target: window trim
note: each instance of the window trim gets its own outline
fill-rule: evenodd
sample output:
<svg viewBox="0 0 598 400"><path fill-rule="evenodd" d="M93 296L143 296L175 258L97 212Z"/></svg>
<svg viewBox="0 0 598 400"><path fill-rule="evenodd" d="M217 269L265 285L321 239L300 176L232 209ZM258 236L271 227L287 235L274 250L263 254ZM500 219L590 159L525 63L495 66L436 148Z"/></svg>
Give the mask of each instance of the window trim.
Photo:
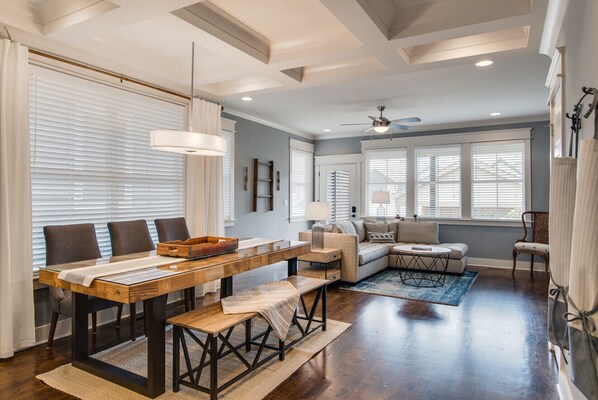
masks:
<svg viewBox="0 0 598 400"><path fill-rule="evenodd" d="M423 220L435 221L440 223L495 226L520 226L520 222L513 220L483 219L475 219L471 217L472 211L472 166L471 143L524 140L524 209L531 210L531 128L520 128L518 129L483 131L464 133L429 135L415 136L403 138L368 140L361 141L362 156L365 161L367 151L384 150L390 150L402 148L407 148L407 182L406 189L408 194L406 207L407 213L407 218L412 218L415 212L415 148L430 145L438 145L461 144L461 218L450 219L446 218L417 218ZM363 204L367 204L366 193L362 193ZM363 175L363 182L367 180L365 169ZM364 207L364 212L368 211Z"/></svg>
<svg viewBox="0 0 598 400"><path fill-rule="evenodd" d="M314 173L315 168L314 163L314 156L315 148L314 144L309 143L293 139L289 139L289 193L288 191L289 205L288 216L289 222L304 222L305 218L304 214L300 215L292 215L292 202L291 195L294 182L293 175L294 177L293 165L292 161L293 151L301 151L311 153L312 157L312 175L310 181L311 185L308 183L309 192L306 197L306 201L314 201Z"/></svg>
<svg viewBox="0 0 598 400"><path fill-rule="evenodd" d="M234 227L236 222L235 215L235 203L234 199L235 195L235 152L236 130L236 125L237 121L221 117L221 130L225 131L230 133L232 138L230 160L231 160L230 171L230 197L229 201L230 213L230 218L228 219L225 218L224 223L225 228L228 227Z"/></svg>

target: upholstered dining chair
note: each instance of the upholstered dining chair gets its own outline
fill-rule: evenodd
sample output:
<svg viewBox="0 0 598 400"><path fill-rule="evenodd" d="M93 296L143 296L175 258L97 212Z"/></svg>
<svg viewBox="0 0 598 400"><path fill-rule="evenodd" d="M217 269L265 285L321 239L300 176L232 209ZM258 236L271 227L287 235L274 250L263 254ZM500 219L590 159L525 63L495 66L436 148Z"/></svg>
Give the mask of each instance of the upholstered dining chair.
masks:
<svg viewBox="0 0 598 400"><path fill-rule="evenodd" d="M94 224L80 224L53 226L47 226L43 228L46 247L46 265L52 265L101 258L101 253L98 245ZM47 344L47 348L51 348L58 320L60 314L72 316L72 292L55 287L49 287L49 297L52 314L50 330ZM95 297L89 297L89 311L92 315L92 333L95 334L97 329L97 312L112 307L117 307L117 317L116 326L120 327L123 304Z"/></svg>
<svg viewBox="0 0 598 400"><path fill-rule="evenodd" d="M156 228L158 234L159 242L164 242L178 240L186 240L190 238L190 234L184 217L179 217L175 218L159 219L154 220ZM195 287L184 289L184 297L185 311L189 311L195 308L195 300L196 296Z"/></svg>
<svg viewBox="0 0 598 400"><path fill-rule="evenodd" d="M549 239L548 230L549 212L527 211L522 214L522 220L524 232L523 238L517 241L514 245L512 253L513 257L513 267L512 274L514 275L516 267L516 259L518 255L522 253L531 255L531 263L530 272L533 277L534 256L539 256L544 258L547 277L548 279L549 257ZM529 231L526 224L526 217L528 214L531 218L531 236Z"/></svg>
<svg viewBox="0 0 598 400"><path fill-rule="evenodd" d="M116 256L144 252L155 250L155 246L151 237L146 220L134 220L132 221L111 222L107 224L110 237L112 249L112 255ZM137 316L135 303L129 303L131 328L131 335L133 342L136 338L136 326Z"/></svg>

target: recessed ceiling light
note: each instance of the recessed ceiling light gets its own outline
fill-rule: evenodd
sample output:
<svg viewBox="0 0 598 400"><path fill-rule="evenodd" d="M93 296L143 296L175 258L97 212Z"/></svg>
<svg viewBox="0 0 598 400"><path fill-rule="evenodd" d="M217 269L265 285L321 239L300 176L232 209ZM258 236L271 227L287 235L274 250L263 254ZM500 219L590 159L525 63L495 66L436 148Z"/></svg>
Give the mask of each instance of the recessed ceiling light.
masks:
<svg viewBox="0 0 598 400"><path fill-rule="evenodd" d="M241 98L241 100L246 101L252 101L252 98L248 96L245 96Z"/></svg>
<svg viewBox="0 0 598 400"><path fill-rule="evenodd" d="M499 112L494 112L489 114L491 115L489 116L499 116L502 114Z"/></svg>
<svg viewBox="0 0 598 400"><path fill-rule="evenodd" d="M492 65L495 62L491 60L481 60L483 61L476 62L475 65L476 66L480 67L484 67Z"/></svg>
<svg viewBox="0 0 598 400"><path fill-rule="evenodd" d="M324 132L331 132L331 129L323 129Z"/></svg>

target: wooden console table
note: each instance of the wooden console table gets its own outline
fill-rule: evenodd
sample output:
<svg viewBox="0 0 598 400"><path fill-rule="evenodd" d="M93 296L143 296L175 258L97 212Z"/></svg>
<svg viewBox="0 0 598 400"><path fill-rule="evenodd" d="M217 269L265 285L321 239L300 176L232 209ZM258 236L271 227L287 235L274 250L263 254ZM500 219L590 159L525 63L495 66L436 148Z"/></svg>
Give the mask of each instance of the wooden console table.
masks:
<svg viewBox="0 0 598 400"><path fill-rule="evenodd" d="M308 262L310 266L303 266L299 268L298 275L329 280L333 282L341 279L341 250L332 248L325 248L321 249L312 249L309 253L299 256L297 260L301 261Z"/></svg>
<svg viewBox="0 0 598 400"><path fill-rule="evenodd" d="M168 293L189 288L221 278L221 298L232 294L234 275L282 261L288 261L288 276L297 275L297 257L309 252L310 244L306 242L290 241L277 241L272 243L241 249L234 252L208 258L193 260L185 260L173 258L172 264L165 265L101 277L94 280L89 287L70 283L57 277L61 271L125 260L151 256L156 252L134 254L125 256L48 266L39 270L39 283L62 288L73 291L72 344L72 362L73 366L154 399L165 392L165 330L166 320L165 315L166 297ZM88 348L88 296L93 296L128 304L143 300L146 321L147 351L147 376L142 376L91 357Z"/></svg>

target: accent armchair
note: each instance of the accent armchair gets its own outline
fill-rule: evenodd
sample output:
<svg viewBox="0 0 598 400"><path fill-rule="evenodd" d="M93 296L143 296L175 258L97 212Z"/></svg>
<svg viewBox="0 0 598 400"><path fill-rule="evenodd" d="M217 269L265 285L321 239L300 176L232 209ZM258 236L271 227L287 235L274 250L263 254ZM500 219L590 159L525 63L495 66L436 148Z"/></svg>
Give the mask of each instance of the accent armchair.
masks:
<svg viewBox="0 0 598 400"><path fill-rule="evenodd" d="M531 254L531 259L530 273L533 277L534 255L544 258L545 262L546 274L548 274L549 262L549 239L548 230L549 212L527 211L522 214L522 220L524 232L523 238L516 241L512 252L513 260L513 267L512 274L514 275L516 267L516 259L519 254ZM529 232L526 223L525 219L527 215L531 216L531 235L528 236Z"/></svg>

